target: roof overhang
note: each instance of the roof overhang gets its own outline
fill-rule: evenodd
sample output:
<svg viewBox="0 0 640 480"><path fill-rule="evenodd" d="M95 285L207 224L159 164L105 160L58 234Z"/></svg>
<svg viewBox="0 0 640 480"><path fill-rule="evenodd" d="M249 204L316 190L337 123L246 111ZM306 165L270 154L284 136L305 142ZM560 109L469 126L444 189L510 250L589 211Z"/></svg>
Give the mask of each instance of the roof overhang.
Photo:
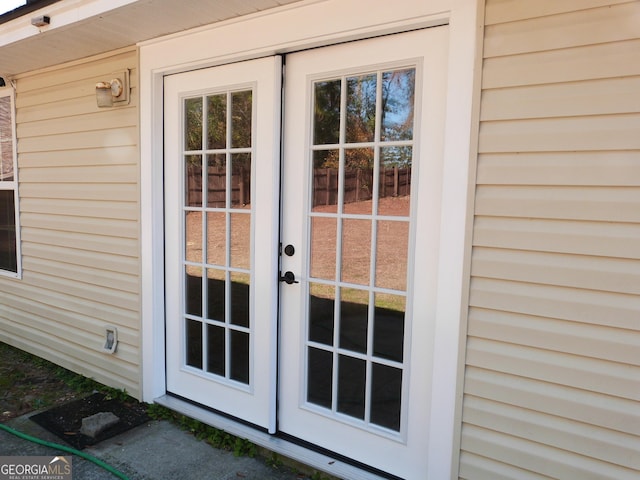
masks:
<svg viewBox="0 0 640 480"><path fill-rule="evenodd" d="M140 42L261 11L296 2L301 0L61 0L57 1L42 0L33 4L27 5L0 17L0 40L0 76L9 78L18 74L134 45ZM47 15L51 24L40 27L32 25L32 18Z"/></svg>

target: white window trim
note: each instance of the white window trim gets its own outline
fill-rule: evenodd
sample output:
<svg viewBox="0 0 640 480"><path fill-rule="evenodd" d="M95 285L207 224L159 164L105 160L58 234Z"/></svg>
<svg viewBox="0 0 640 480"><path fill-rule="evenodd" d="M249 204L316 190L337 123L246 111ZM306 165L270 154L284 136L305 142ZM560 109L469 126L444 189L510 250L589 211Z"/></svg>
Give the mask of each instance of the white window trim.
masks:
<svg viewBox="0 0 640 480"><path fill-rule="evenodd" d="M7 181L0 181L0 190L13 190L14 194L15 222L16 262L16 272L0 269L0 276L21 279L22 277L22 257L21 253L20 226L18 183L17 148L16 125L15 92L12 84L7 86L0 88L0 97L10 97L11 124L12 134L13 180Z"/></svg>
<svg viewBox="0 0 640 480"><path fill-rule="evenodd" d="M449 56L442 192L442 221L435 326L435 353L431 397L430 431L436 440L425 446L429 467L426 479L457 478L464 351L462 339L466 331L467 301L471 230L470 226L473 203L472 181L475 176L474 116L477 99L478 59L481 55L480 24L484 1L480 0L416 0L397 3L384 0L366 0L309 0L158 39L140 44L140 119L141 189L141 304L142 392L144 401L152 401L165 393L163 219L163 75L253 58L449 23ZM336 18L335 11L343 14Z"/></svg>

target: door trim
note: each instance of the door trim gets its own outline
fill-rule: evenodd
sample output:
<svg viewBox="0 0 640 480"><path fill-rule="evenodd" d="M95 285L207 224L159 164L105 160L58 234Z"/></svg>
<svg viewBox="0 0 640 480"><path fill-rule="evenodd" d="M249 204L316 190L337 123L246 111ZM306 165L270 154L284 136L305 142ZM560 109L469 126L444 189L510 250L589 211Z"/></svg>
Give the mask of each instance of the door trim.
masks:
<svg viewBox="0 0 640 480"><path fill-rule="evenodd" d="M366 0L327 0L323 1L305 1L140 44L140 161L141 334L140 332L142 400L151 402L165 393L164 360L164 341L163 177L162 173L163 131L163 75L252 58L437 25L450 23L444 170L443 175L443 210L447 217L441 232L440 270L435 325L435 361L441 367L433 371L431 434L439 438L439 442L430 442L428 448L429 465L428 478L447 478L457 476L460 423L461 372L464 362L463 335L466 323L471 223L473 209L472 180L475 175L477 120L482 39L481 21L484 9L482 0L435 0L429 3L418 0L393 4L382 0L373 8ZM290 455L303 462L312 464L306 449ZM331 15L337 10L352 13L341 15L338 23ZM247 30L263 32L248 39L244 34ZM211 45L217 45L212 54Z"/></svg>

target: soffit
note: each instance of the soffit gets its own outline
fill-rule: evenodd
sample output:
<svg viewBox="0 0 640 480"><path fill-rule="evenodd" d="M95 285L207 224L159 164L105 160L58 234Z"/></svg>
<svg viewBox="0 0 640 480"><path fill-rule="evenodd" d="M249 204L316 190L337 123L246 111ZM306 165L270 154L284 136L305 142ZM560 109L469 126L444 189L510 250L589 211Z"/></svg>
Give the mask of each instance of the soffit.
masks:
<svg viewBox="0 0 640 480"><path fill-rule="evenodd" d="M0 46L0 75L9 76L90 56L133 45L139 42L205 25L254 13L284 5L294 3L301 0L139 0L117 8L88 17L58 28L53 28L55 24L55 16L51 15L51 25L42 29L39 33L37 27L30 27L30 20L33 16L47 13L45 8L10 21L23 24L22 28L33 28L34 34L10 43ZM11 25L7 23L1 26L5 28Z"/></svg>

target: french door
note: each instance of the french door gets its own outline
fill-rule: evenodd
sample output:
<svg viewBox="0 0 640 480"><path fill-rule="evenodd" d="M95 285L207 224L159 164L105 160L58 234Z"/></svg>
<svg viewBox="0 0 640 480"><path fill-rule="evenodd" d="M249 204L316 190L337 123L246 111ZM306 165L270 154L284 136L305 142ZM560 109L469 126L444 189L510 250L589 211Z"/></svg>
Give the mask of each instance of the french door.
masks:
<svg viewBox="0 0 640 480"><path fill-rule="evenodd" d="M278 238L279 178L279 142L281 71L280 57L272 57L165 77L165 190L166 378L168 391L268 430L275 432Z"/></svg>
<svg viewBox="0 0 640 480"><path fill-rule="evenodd" d="M167 391L275 432L286 434L378 470L404 478L422 477L429 438L430 385L437 260L447 38L446 26L306 51L287 55L284 91L280 87L280 58L272 57L166 77L165 89L165 134L167 370Z"/></svg>

